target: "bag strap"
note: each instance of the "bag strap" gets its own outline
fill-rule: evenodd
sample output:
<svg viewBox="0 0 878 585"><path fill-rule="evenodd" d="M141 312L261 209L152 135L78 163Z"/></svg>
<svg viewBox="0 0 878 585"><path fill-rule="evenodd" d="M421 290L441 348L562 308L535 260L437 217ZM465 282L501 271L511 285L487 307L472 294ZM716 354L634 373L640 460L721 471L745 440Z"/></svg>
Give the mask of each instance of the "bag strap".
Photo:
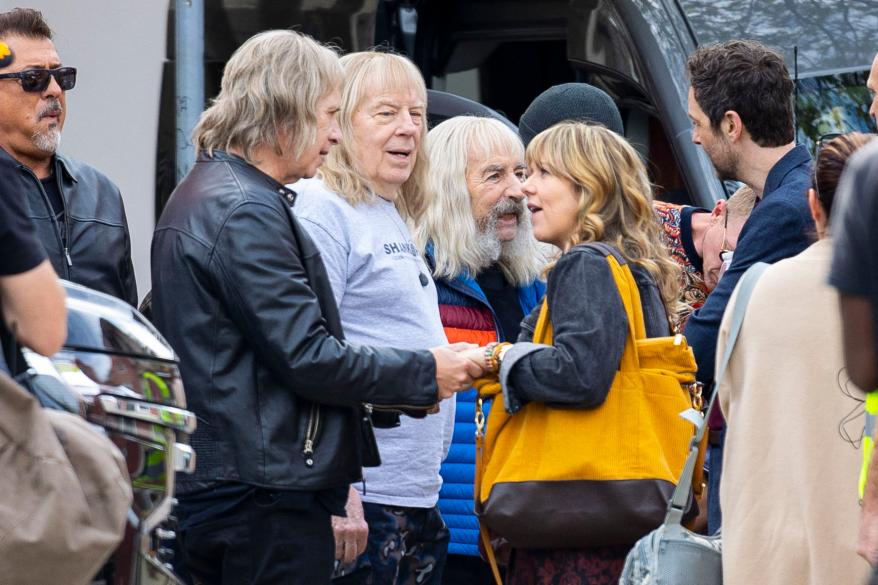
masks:
<svg viewBox="0 0 878 585"><path fill-rule="evenodd" d="M749 301L756 284L769 264L761 262L751 266L740 279L737 289L738 294L732 314L729 332L722 358L718 365L714 383L714 391L705 413L710 413L717 399L719 387L723 379L740 331ZM683 417L695 424L697 430L690 444L690 451L679 480L670 499L664 525L680 524L688 502L698 451L698 447L707 427L707 414L703 416Z"/></svg>
<svg viewBox="0 0 878 585"><path fill-rule="evenodd" d="M585 248L585 247L595 249L601 252L605 256L611 256L615 257L620 266L627 264L627 260L615 247L603 242L597 242L597 241L578 245Z"/></svg>
<svg viewBox="0 0 878 585"><path fill-rule="evenodd" d="M474 510L478 516L481 510L481 504L480 493L482 482L484 441L484 434L478 426L475 438L476 458L474 476ZM478 518L479 526L479 535L496 585L503 585L502 579L500 575L498 564L490 539L487 528L481 518ZM546 310L546 306L544 303L540 316L541 320ZM477 404L480 412L481 406L481 398L477 396ZM499 407L495 404L495 408Z"/></svg>
<svg viewBox="0 0 878 585"><path fill-rule="evenodd" d="M645 337L645 324L637 282L632 273L628 262L616 248L603 242L590 242L576 245L577 248L590 248L596 250L605 258L618 291L628 320L629 338L636 358L636 347L634 341ZM535 343L551 344L553 335L552 324L549 314L547 297L544 297L534 330L533 339ZM627 285L627 294L623 288Z"/></svg>
<svg viewBox="0 0 878 585"><path fill-rule="evenodd" d="M488 563L495 581L496 585L504 585L499 570L498 563L487 531L480 521L480 529L479 531L482 544L486 554Z"/></svg>
<svg viewBox="0 0 878 585"><path fill-rule="evenodd" d="M532 342L541 344L552 345L553 339L553 326L548 313L548 309L547 298L543 298L537 320L532 337Z"/></svg>

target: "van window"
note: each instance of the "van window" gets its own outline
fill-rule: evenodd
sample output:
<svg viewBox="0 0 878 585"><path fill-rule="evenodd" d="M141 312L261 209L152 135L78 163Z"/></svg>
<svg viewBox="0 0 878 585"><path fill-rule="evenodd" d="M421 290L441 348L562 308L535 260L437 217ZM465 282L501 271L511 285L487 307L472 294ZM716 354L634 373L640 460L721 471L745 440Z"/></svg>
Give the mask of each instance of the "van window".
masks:
<svg viewBox="0 0 878 585"><path fill-rule="evenodd" d="M866 86L868 71L855 71L798 80L796 107L798 142L807 145L813 154L816 142L822 135L857 131L868 133L873 131L873 121L868 112L871 96Z"/></svg>

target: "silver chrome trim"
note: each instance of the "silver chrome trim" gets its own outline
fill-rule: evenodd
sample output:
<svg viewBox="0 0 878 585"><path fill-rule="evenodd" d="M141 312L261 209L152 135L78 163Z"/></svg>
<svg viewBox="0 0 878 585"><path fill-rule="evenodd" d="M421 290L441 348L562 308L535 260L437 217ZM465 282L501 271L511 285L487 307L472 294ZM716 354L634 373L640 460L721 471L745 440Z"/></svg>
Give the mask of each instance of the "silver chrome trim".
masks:
<svg viewBox="0 0 878 585"><path fill-rule="evenodd" d="M191 474L195 471L196 461L196 455L194 450L189 445L178 443L174 443L173 448L173 458L175 471Z"/></svg>
<svg viewBox="0 0 878 585"><path fill-rule="evenodd" d="M190 434L194 432L197 424L195 414L185 409L132 399L119 397L105 394L97 395L96 400L107 414L126 417L164 426Z"/></svg>

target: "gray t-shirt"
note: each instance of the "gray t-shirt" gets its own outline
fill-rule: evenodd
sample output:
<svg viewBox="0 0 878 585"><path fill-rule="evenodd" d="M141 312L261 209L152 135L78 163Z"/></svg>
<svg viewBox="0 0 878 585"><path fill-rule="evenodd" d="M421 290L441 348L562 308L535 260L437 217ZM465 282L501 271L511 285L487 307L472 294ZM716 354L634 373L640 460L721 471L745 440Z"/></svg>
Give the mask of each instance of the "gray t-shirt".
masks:
<svg viewBox="0 0 878 585"><path fill-rule="evenodd" d="M428 269L412 240L408 228L392 202L376 197L374 201L353 206L335 193L328 190L319 179L307 179L290 186L298 195L293 211L321 251L340 313L346 339L359 344L414 349L426 349L446 344L447 340L440 319L436 289ZM388 505L427 508L436 504L441 483L440 466L447 453L453 430L455 401L451 399L442 402L439 413L420 420L402 416L400 427L375 430L383 465L364 469L365 490L363 501Z"/></svg>

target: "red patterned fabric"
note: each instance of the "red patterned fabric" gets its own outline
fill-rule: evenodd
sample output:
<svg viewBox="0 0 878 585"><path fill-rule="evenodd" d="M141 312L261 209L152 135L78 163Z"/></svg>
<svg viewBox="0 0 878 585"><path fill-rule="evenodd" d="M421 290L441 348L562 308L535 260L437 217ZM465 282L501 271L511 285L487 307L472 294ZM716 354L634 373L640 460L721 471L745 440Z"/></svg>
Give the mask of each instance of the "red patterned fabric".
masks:
<svg viewBox="0 0 878 585"><path fill-rule="evenodd" d="M673 259L683 269L680 276L681 298L686 307L683 311L679 312L675 320L678 330L682 331L689 314L703 305L709 292L703 280L703 276L690 261L681 241L680 228L682 206L654 200L653 207L662 229L660 233L663 242Z"/></svg>
<svg viewBox="0 0 878 585"><path fill-rule="evenodd" d="M514 551L507 577L507 585L617 585L623 569L625 558L631 546L618 546L596 547L585 549L566 549L544 550L518 549Z"/></svg>
<svg viewBox="0 0 878 585"><path fill-rule="evenodd" d="M439 304L439 310L441 319L443 326L461 329L466 329L495 332L495 326L491 312L486 307L464 306L445 304Z"/></svg>

